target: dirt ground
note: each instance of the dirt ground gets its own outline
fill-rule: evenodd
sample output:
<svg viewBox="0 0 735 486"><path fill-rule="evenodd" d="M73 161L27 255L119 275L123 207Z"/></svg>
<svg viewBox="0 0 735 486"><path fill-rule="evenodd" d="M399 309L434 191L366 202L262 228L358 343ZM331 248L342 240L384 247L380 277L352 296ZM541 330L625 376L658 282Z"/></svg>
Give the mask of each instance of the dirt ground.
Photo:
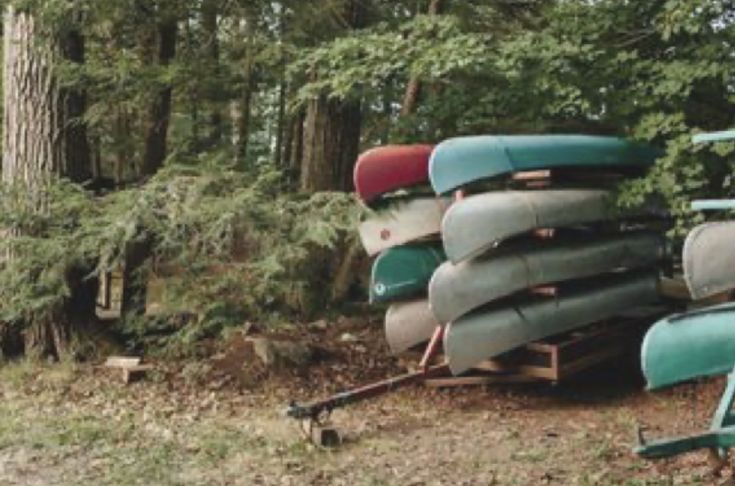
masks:
<svg viewBox="0 0 735 486"><path fill-rule="evenodd" d="M661 462L646 462L631 454L637 424L648 426L648 437L705 428L721 390L722 379L653 394L646 392L634 366L606 365L566 383L443 390L430 390L417 386L334 413L333 422L344 433L345 443L333 451L316 448L303 440L298 425L282 416L289 399L308 399L400 371L400 364L384 352L379 328L346 324L309 332L317 342L329 344L321 361L309 369L272 375L260 369L258 376L232 377L239 352L243 361L254 359L235 340L210 359L183 363L155 362L156 370L140 382L123 386L117 373L89 365L8 365L0 370L0 485L375 485L669 485L722 484L730 470L717 477L710 476L706 453L696 453Z"/></svg>

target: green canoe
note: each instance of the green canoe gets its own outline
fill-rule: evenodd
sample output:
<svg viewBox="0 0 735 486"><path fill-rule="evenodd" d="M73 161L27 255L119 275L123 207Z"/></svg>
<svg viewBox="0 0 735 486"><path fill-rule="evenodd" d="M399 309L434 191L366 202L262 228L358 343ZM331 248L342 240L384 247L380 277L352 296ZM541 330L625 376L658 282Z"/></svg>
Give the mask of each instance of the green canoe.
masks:
<svg viewBox="0 0 735 486"><path fill-rule="evenodd" d="M450 369L455 375L465 372L483 360L497 356L525 344L551 336L564 333L618 315L635 308L650 305L658 300L658 277L656 271L621 275L606 279L568 291L562 291L559 297L524 300L515 305L508 305L487 310L482 309L463 316L447 325L444 337L444 349Z"/></svg>
<svg viewBox="0 0 735 486"><path fill-rule="evenodd" d="M643 342L641 354L642 367L649 389L657 389L700 377L720 375L729 373L735 364L735 302L670 316L656 323L648 332Z"/></svg>
<svg viewBox="0 0 735 486"><path fill-rule="evenodd" d="M434 272L446 259L440 243L433 243L420 245L409 245L392 248L381 253L373 264L370 293L370 302L373 303L403 300L426 292L428 284Z"/></svg>
<svg viewBox="0 0 735 486"><path fill-rule="evenodd" d="M430 159L429 173L432 186L437 194L443 194L470 183L516 172L563 167L595 168L605 168L617 170L644 169L652 165L661 152L647 145L615 137L580 135L525 135L495 136L488 135L455 138L445 141L436 147Z"/></svg>

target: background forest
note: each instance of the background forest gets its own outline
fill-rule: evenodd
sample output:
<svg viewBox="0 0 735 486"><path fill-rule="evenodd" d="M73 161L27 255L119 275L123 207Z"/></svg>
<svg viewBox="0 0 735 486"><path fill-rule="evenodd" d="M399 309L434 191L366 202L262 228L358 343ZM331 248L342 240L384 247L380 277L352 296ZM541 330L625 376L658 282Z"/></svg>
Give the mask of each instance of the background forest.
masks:
<svg viewBox="0 0 735 486"><path fill-rule="evenodd" d="M309 319L350 299L363 299L354 277L362 263L351 233L362 211L350 196L352 167L360 150L387 143L434 142L457 135L485 133L588 133L621 135L649 141L667 150L652 173L622 190L621 205L649 197L662 197L677 219L674 239L700 217L687 211L690 198L732 195L731 144L693 148L691 134L735 125L734 88L735 0L310 0L5 0L3 153L0 222L0 318L3 323L0 347L6 356L21 353L58 356L85 351L86 335L101 332L94 313L99 276L124 267L121 333L134 344L153 330L172 332L176 342L190 343L247 320ZM195 311L196 317L163 322L144 319L146 278L152 272L169 276L166 297L172 311Z"/></svg>

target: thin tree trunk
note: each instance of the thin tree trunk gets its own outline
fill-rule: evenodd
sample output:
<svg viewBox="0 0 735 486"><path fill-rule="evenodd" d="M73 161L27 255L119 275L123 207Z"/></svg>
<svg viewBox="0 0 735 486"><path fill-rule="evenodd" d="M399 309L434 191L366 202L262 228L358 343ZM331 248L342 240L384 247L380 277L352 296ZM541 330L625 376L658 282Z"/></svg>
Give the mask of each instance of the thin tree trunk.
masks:
<svg viewBox="0 0 735 486"><path fill-rule="evenodd" d="M245 7L239 25L240 36L246 40L244 58L245 68L242 88L237 97L232 103L231 113L233 114L233 148L235 155L236 165L243 166L247 160L251 132L252 114L252 107L257 87L257 76L254 56L255 32L255 15L249 8Z"/></svg>
<svg viewBox="0 0 735 486"><path fill-rule="evenodd" d="M287 86L284 78L282 79L279 88L276 127L276 136L274 152L274 165L280 169L284 167L284 141L286 129L286 106Z"/></svg>
<svg viewBox="0 0 735 486"><path fill-rule="evenodd" d="M170 120L173 88L170 84L165 84L159 88L152 101L145 129L145 146L141 171L143 176L152 176L162 167L167 155L167 139ZM176 52L176 44L178 27L176 19L167 19L160 23L157 30L158 50L158 65L167 67L174 59Z"/></svg>
<svg viewBox="0 0 735 486"><path fill-rule="evenodd" d="M300 110L292 117L289 137L291 141L287 147L288 154L286 158L288 166L289 182L294 186L299 184L303 158L304 142L304 128L306 115L304 110Z"/></svg>
<svg viewBox="0 0 735 486"><path fill-rule="evenodd" d="M406 88L401 109L401 117L406 117L413 113L416 109L422 88L422 82L418 76L412 76ZM428 12L430 16L435 16L439 14L444 0L431 0L429 6Z"/></svg>
<svg viewBox="0 0 735 486"><path fill-rule="evenodd" d="M206 141L206 148L210 149L216 146L221 142L223 133L223 118L220 105L222 97L221 95L222 87L219 86L221 70L220 61L220 49L218 35L218 6L220 2L217 0L204 0L201 7L202 13L202 25L206 38L205 40L206 44L205 55L208 59L208 63L211 67L215 82L208 85L206 90L207 96L209 115L209 120L208 133Z"/></svg>
<svg viewBox="0 0 735 486"><path fill-rule="evenodd" d="M145 150L143 160L142 175L147 176L152 176L162 167L167 155L167 138L171 112L172 94L173 87L168 84L163 86L155 93L145 131ZM125 262L123 273L123 282L121 312L124 317L142 315L145 311L146 304L145 285L147 274L145 270L145 263L150 253L151 241L143 234L140 242L130 243L126 249ZM176 45L178 26L176 20L171 18L161 22L158 26L156 35L158 42L158 50L157 57L159 66L168 66L173 60L176 54Z"/></svg>
<svg viewBox="0 0 735 486"><path fill-rule="evenodd" d="M250 136L251 132L252 114L252 109L255 87L254 76L253 72L249 72L245 87L242 93L239 101L234 101L239 105L237 109L239 116L239 120L235 128L237 132L237 144L235 148L238 164L244 164L247 159Z"/></svg>

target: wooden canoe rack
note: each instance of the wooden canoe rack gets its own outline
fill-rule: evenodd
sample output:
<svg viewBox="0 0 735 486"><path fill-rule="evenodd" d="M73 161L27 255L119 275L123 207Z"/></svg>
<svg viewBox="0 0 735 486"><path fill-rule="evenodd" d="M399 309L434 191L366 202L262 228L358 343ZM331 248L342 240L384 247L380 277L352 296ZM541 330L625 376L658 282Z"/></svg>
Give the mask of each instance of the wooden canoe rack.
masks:
<svg viewBox="0 0 735 486"><path fill-rule="evenodd" d="M644 318L620 318L596 324L558 336L529 344L510 352L499 358L482 362L465 375L457 377L448 376L429 379L425 381L426 386L435 388L512 383L524 383L537 381L560 382L597 365L623 357L631 351L636 350L645 331L659 316L654 314Z"/></svg>
<svg viewBox="0 0 735 486"><path fill-rule="evenodd" d="M587 186L591 184L596 185L608 186L617 183L625 177L618 173L595 170L584 170L578 168L569 168L547 169L514 173L511 179L513 184L523 188L534 189L548 188L557 185L578 185L583 184Z"/></svg>

